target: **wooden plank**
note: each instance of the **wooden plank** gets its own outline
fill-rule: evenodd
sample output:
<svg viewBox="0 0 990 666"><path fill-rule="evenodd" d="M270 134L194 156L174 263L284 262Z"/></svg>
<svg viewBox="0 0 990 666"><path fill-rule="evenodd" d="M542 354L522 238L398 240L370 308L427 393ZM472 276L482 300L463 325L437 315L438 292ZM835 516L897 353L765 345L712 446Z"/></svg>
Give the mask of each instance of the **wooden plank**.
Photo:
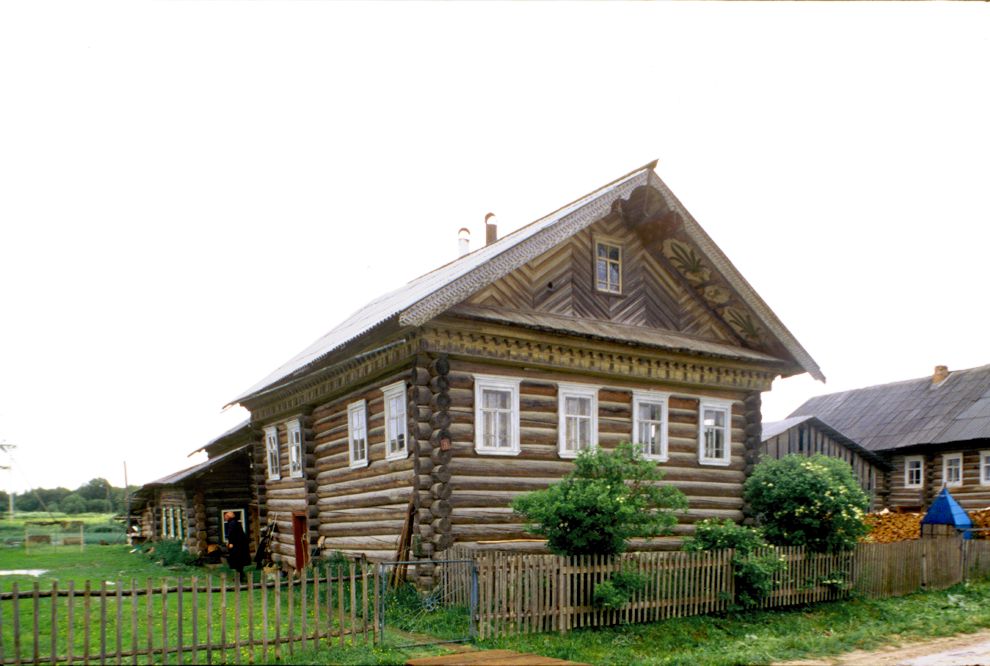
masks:
<svg viewBox="0 0 990 666"><path fill-rule="evenodd" d="M39 595L40 589L39 583L35 581L32 586L32 607L33 629L33 640L32 663L36 664L40 663L40 637L39 626L40 604L40 599Z"/></svg>
<svg viewBox="0 0 990 666"><path fill-rule="evenodd" d="M337 600L338 640L339 647L344 647L344 586L343 588L344 576L342 570L338 570L336 577L337 585Z"/></svg>
<svg viewBox="0 0 990 666"><path fill-rule="evenodd" d="M319 592L320 574L320 570L318 566L314 564L313 571L313 600L314 622L314 634L312 647L314 650L318 648L321 636L320 611L320 596Z"/></svg>
<svg viewBox="0 0 990 666"><path fill-rule="evenodd" d="M205 632L206 664L212 664L213 656L212 627L213 588L212 583L212 576L207 575L206 584L206 613Z"/></svg>
<svg viewBox="0 0 990 666"><path fill-rule="evenodd" d="M137 590L136 579L132 577L130 583L131 621L131 665L136 666L138 659L138 610L139 602L137 594Z"/></svg>
<svg viewBox="0 0 990 666"><path fill-rule="evenodd" d="M58 651L57 647L58 627L57 618L58 596L58 586L57 581L52 581L51 588L50 625L50 661L53 666L57 663L57 657ZM0 664L3 664L3 659L2 648L0 648ZM2 632L0 632L0 643L2 643ZM120 650L118 645L118 655Z"/></svg>
<svg viewBox="0 0 990 666"><path fill-rule="evenodd" d="M167 597L168 590L167 583L163 579L161 591L161 635L162 639L161 644L161 655L163 664L167 663L167 651L168 639L167 630L168 620Z"/></svg>
<svg viewBox="0 0 990 666"><path fill-rule="evenodd" d="M87 580L84 585L83 602L84 621L83 626L84 633L83 636L83 662L85 666L89 664L91 641L91 594L92 592L91 581Z"/></svg>
<svg viewBox="0 0 990 666"><path fill-rule="evenodd" d="M268 610L269 606L268 587L267 574L262 571L260 583L261 589L261 603L262 625L262 661L267 662L269 658L268 656L269 644L269 617Z"/></svg>
<svg viewBox="0 0 990 666"><path fill-rule="evenodd" d="M363 626L364 642L366 646L369 645L369 610L368 606L369 600L368 587L369 579L367 558L362 558L362 601L363 619L362 617Z"/></svg>
<svg viewBox="0 0 990 666"><path fill-rule="evenodd" d="M198 578L192 575L191 580L191 653L192 663L199 663L199 640L198 629L199 625L198 586Z"/></svg>
<svg viewBox="0 0 990 666"><path fill-rule="evenodd" d="M99 659L101 666L106 665L107 639L107 587L105 579L100 585L100 652ZM35 655L35 663L38 663L37 655ZM35 622L37 623L37 612Z"/></svg>
<svg viewBox="0 0 990 666"><path fill-rule="evenodd" d="M11 592L12 600L12 622L14 645L14 664L19 665L22 663L21 656L20 619L19 594L18 584L16 582L12 584Z"/></svg>
<svg viewBox="0 0 990 666"><path fill-rule="evenodd" d="M184 645L183 634L184 626L183 622L184 618L183 607L184 588L182 576L177 578L176 620L176 644L177 664L183 664L183 657Z"/></svg>
<svg viewBox="0 0 990 666"><path fill-rule="evenodd" d="M350 586L349 592L350 602L350 621L349 632L351 646L355 645L355 636L357 623L356 614L356 579L355 562L352 558L348 563L349 582Z"/></svg>
<svg viewBox="0 0 990 666"><path fill-rule="evenodd" d="M123 656L122 641L123 613L123 588L122 581L118 578L115 582L116 612L116 627L115 646L116 662L118 666L122 663L122 654ZM55 598L53 594L53 601L52 626L56 627L54 612ZM55 659L55 651L53 646L52 655L53 663Z"/></svg>
<svg viewBox="0 0 990 666"><path fill-rule="evenodd" d="M234 580L234 603L235 607L234 618L234 649L233 662L239 665L241 658L240 649L242 644L241 637L241 622L242 618L241 611L241 599L242 595L241 576L239 573Z"/></svg>

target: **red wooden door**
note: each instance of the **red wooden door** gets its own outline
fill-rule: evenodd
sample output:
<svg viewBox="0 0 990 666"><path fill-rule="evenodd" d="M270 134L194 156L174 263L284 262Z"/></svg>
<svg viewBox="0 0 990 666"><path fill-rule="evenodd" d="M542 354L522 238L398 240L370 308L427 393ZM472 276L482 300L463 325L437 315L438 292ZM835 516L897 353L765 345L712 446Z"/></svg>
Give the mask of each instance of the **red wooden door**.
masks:
<svg viewBox="0 0 990 666"><path fill-rule="evenodd" d="M295 566L297 570L303 569L308 561L308 522L305 514L301 513L294 513L292 519L293 533L295 556Z"/></svg>

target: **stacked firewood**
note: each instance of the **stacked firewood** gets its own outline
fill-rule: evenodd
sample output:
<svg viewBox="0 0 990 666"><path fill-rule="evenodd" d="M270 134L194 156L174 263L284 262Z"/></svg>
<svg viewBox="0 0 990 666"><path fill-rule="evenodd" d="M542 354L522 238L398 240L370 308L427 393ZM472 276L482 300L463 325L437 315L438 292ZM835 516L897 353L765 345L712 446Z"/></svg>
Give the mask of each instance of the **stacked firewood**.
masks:
<svg viewBox="0 0 990 666"><path fill-rule="evenodd" d="M867 514L864 519L870 531L864 540L876 543L889 543L920 538L920 525L923 514L919 513L896 513L884 510L880 512Z"/></svg>
<svg viewBox="0 0 990 666"><path fill-rule="evenodd" d="M990 508L984 508L986 509L972 510L968 512L975 528L982 528L986 529L990 528ZM990 538L990 532L975 531L972 535L977 538Z"/></svg>

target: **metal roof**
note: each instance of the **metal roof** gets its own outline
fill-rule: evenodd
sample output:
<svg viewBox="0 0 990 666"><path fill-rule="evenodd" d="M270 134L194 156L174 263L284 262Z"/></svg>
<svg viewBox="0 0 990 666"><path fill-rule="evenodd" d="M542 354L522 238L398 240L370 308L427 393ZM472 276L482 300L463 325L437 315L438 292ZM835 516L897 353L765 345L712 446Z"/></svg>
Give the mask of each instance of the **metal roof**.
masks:
<svg viewBox="0 0 990 666"><path fill-rule="evenodd" d="M154 481L148 483L141 487L138 492L164 486L176 485L186 481L195 479L221 463L232 458L236 454L244 450L249 445L245 445L210 459L204 462L171 474Z"/></svg>
<svg viewBox="0 0 990 666"><path fill-rule="evenodd" d="M977 439L990 438L990 365L954 371L941 383L933 384L931 377L927 377L858 389L811 398L793 412L790 416L813 415L831 424L838 430L874 452L925 444L940 444Z"/></svg>
<svg viewBox="0 0 990 666"><path fill-rule="evenodd" d="M763 423L761 441L765 442L784 433L800 424L807 423L816 427L828 435L837 442L885 469L889 469L890 465L875 453L867 449L815 416L805 415L792 417L780 421Z"/></svg>
<svg viewBox="0 0 990 666"><path fill-rule="evenodd" d="M233 399L231 405L270 391L303 374L316 364L348 343L393 319L403 326L418 326L460 303L467 297L573 235L607 214L615 201L627 197L638 187L652 185L682 214L687 232L698 242L699 246L744 298L760 319L794 357L801 367L820 380L825 380L817 365L770 310L654 172L656 162L651 162L588 194L542 218L498 240L416 279L404 286L375 299L271 373Z"/></svg>

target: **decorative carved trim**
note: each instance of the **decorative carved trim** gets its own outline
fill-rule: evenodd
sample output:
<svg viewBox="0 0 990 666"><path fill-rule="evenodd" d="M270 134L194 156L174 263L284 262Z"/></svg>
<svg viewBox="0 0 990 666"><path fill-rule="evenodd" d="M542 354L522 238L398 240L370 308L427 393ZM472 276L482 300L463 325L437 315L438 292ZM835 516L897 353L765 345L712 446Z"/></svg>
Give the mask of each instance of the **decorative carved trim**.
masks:
<svg viewBox="0 0 990 666"><path fill-rule="evenodd" d="M399 319L400 325L421 325L464 300L476 292L566 240L608 214L614 203L628 197L633 190L647 183L652 170L646 169L634 175L607 192L590 201L531 237L511 247L497 257L483 264L474 270L435 291L401 313Z"/></svg>
<svg viewBox="0 0 990 666"><path fill-rule="evenodd" d="M657 174L651 171L648 175L648 184L659 192L669 207L679 213L682 217L684 230L699 249L708 258L712 265L726 280L755 314L770 333L779 340L786 349L811 376L821 381L826 380L817 364L743 277L715 243Z"/></svg>
<svg viewBox="0 0 990 666"><path fill-rule="evenodd" d="M408 362L418 351L420 343L417 335L407 334L402 343L389 346L375 353L360 355L319 372L271 396L271 401L256 405L247 405L251 412L252 422L263 421L286 414L299 411L328 400L365 381Z"/></svg>
<svg viewBox="0 0 990 666"><path fill-rule="evenodd" d="M767 391L778 371L766 368L749 368L719 363L711 358L681 359L628 351L582 348L560 340L534 341L512 336L442 328L424 328L423 333L423 345L426 350L435 353L447 353L488 359L519 366L529 366L584 374L639 379L649 381L748 391Z"/></svg>

